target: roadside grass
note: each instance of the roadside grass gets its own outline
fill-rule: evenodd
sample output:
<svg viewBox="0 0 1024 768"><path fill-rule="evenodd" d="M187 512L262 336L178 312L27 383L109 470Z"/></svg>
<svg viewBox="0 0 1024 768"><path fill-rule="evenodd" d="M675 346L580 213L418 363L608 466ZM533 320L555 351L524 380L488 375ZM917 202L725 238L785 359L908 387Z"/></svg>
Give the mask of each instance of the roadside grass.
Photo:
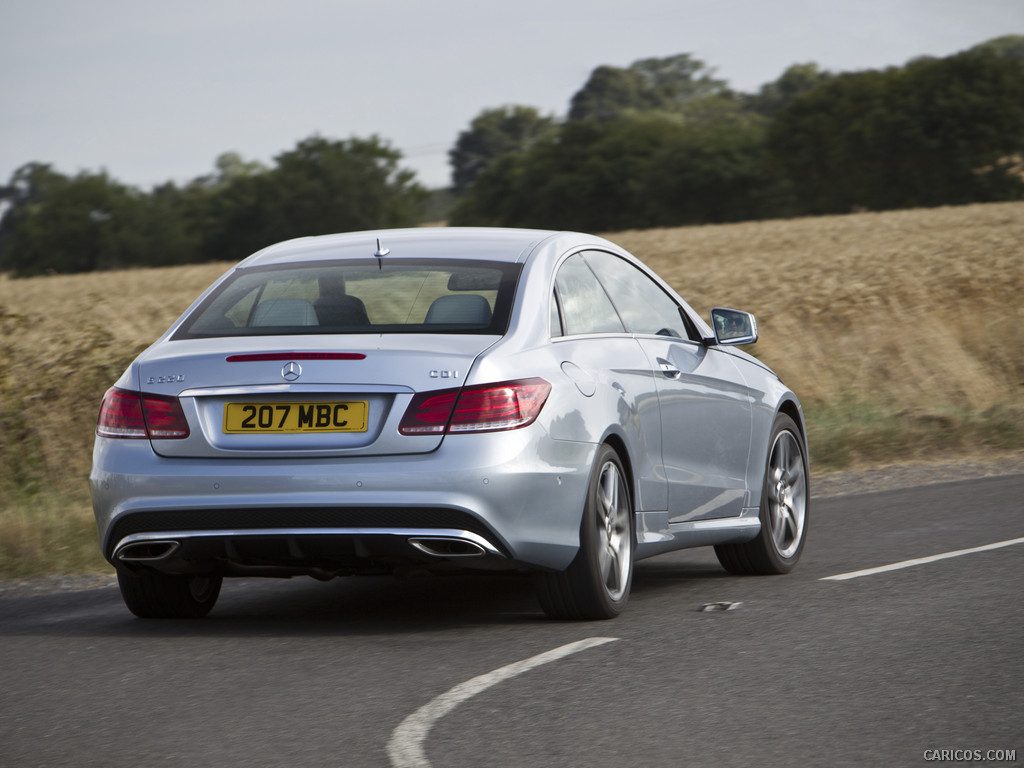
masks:
<svg viewBox="0 0 1024 768"><path fill-rule="evenodd" d="M99 318L89 318L34 334L29 315L7 312L0 306L0 358L5 362L0 378L0 580L56 573L92 573L113 570L101 556L87 485L93 431L101 396L144 345L118 343L112 333L99 325Z"/></svg>
<svg viewBox="0 0 1024 768"><path fill-rule="evenodd" d="M22 492L7 497L0 511L0 580L56 573L87 573L113 570L100 554L96 527L87 493L69 494L47 489L32 493Z"/></svg>
<svg viewBox="0 0 1024 768"><path fill-rule="evenodd" d="M802 399L808 424L813 473L907 461L975 459L1024 448L1024 202L616 233L606 236L636 254L672 284L706 318L711 306L732 306L756 313L762 338L748 350L774 369ZM111 570L100 556L87 488L93 431L100 398L131 360L160 335L229 264L207 264L13 280L0 274L0 567L0 578Z"/></svg>
<svg viewBox="0 0 1024 768"><path fill-rule="evenodd" d="M808 427L808 438L813 474L879 465L927 460L938 461L953 461L964 459L994 458L1024 446L1024 409L1013 409L996 406L979 412L953 409L918 411L881 406L876 403L851 401L822 406L804 406Z"/></svg>

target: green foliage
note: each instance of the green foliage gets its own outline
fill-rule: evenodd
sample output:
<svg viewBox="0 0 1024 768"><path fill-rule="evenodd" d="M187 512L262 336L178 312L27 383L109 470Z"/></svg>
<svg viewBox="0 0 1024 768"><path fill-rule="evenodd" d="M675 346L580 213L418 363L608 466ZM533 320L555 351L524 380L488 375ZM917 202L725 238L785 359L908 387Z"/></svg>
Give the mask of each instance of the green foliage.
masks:
<svg viewBox="0 0 1024 768"><path fill-rule="evenodd" d="M791 66L775 81L763 85L757 94L745 98L748 108L761 115L772 118L791 103L798 97L830 81L834 76L830 73L819 69L817 63L795 64Z"/></svg>
<svg viewBox="0 0 1024 768"><path fill-rule="evenodd" d="M556 137L539 143L527 154L504 156L483 173L452 213L452 223L516 226L602 231L704 222L721 222L761 217L769 210L780 213L786 211L769 169L763 142L764 124L730 108L703 124L688 121L680 115L628 112L608 121L569 121Z"/></svg>
<svg viewBox="0 0 1024 768"><path fill-rule="evenodd" d="M552 228L606 230L636 220L646 202L643 196L633 194L632 182L643 178L654 154L670 137L675 125L666 118L639 115L604 121L577 121L566 124L557 137L541 141L528 153L502 156L479 177L471 190L454 209L451 221L455 225L472 224Z"/></svg>
<svg viewBox="0 0 1024 768"><path fill-rule="evenodd" d="M645 186L652 212L651 226L733 222L791 215L793 208L789 184L774 168L765 143L766 127L762 122L721 122L704 128L686 127L665 148L654 156Z"/></svg>
<svg viewBox="0 0 1024 768"><path fill-rule="evenodd" d="M506 106L499 108L484 110L471 123L469 129L460 133L455 145L449 153L452 175L453 189L457 195L463 194L481 173L497 159L508 153L525 153L543 138L552 135L555 123L553 117L544 117L535 108L522 106Z"/></svg>
<svg viewBox="0 0 1024 768"><path fill-rule="evenodd" d="M0 267L20 275L38 274L46 271L79 272L139 265L164 265L184 262L194 253L195 242L181 227L176 201L163 192L147 195L113 181L104 173L82 172L71 178L53 171L49 165L33 163L18 169L0 196L10 207L0 223Z"/></svg>
<svg viewBox="0 0 1024 768"><path fill-rule="evenodd" d="M217 159L217 172L180 188L169 182L147 193L115 182L104 173L83 172L72 178L57 173L48 165L33 163L20 168L0 193L0 203L8 207L0 221L0 269L22 276L50 271L70 273L135 266L156 266L208 260L238 260L269 244L293 237L372 228L414 225L418 220L427 192L413 181L413 172L399 168L400 154L375 137L335 142L315 135L275 158L275 166L269 169L228 152Z"/></svg>
<svg viewBox="0 0 1024 768"><path fill-rule="evenodd" d="M413 173L398 167L400 154L376 138L335 141L315 136L302 141L292 150L276 157L274 169L222 176L208 203L210 217L203 231L203 260L238 260L272 243L296 237L383 227L415 225L427 192L413 181Z"/></svg>
<svg viewBox="0 0 1024 768"><path fill-rule="evenodd" d="M593 71L584 87L572 97L569 115L569 120L611 120L629 111L652 111L683 112L690 102L710 96L721 96L729 93L726 82L712 78L713 71L687 53L670 57L642 59L624 69L608 66L600 66Z"/></svg>
<svg viewBox="0 0 1024 768"><path fill-rule="evenodd" d="M1008 35L947 59L923 58L890 70L834 75L811 63L792 66L754 95L737 95L690 55L639 61L627 68L599 66L573 98L568 121L524 151L494 159L463 193L452 215L452 223L607 230L817 214L1010 200L1024 198L1024 66L1019 55L1024 37Z"/></svg>
<svg viewBox="0 0 1024 768"><path fill-rule="evenodd" d="M792 181L801 212L812 214L846 212L857 208L888 209L1013 199L1024 196L1024 184L999 162L1024 150L1024 64L1014 59L970 52L943 59L920 59L902 68L841 75L803 95L778 114L772 126L769 147Z"/></svg>
<svg viewBox="0 0 1024 768"><path fill-rule="evenodd" d="M973 52L989 53L1001 58L1014 58L1024 62L1024 35L1007 35L990 40L975 46L970 50Z"/></svg>

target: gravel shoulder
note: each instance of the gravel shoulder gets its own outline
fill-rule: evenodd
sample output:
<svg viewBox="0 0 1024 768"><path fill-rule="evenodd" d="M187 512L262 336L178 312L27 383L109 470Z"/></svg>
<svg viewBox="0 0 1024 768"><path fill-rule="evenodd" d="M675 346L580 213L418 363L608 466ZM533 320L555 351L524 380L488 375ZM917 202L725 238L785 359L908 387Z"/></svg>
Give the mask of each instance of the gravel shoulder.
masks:
<svg viewBox="0 0 1024 768"><path fill-rule="evenodd" d="M812 498L823 498L862 494L990 477L1024 474L1024 451L990 456L974 456L955 461L933 462L911 462L817 474L812 473ZM53 574L13 580L0 580L0 598L26 597L63 592L110 588L116 586L116 576L112 573L94 574Z"/></svg>
<svg viewBox="0 0 1024 768"><path fill-rule="evenodd" d="M953 461L910 462L832 472L818 475L812 471L811 494L813 498L852 495L999 476L1024 474L1024 450L987 455L977 454Z"/></svg>

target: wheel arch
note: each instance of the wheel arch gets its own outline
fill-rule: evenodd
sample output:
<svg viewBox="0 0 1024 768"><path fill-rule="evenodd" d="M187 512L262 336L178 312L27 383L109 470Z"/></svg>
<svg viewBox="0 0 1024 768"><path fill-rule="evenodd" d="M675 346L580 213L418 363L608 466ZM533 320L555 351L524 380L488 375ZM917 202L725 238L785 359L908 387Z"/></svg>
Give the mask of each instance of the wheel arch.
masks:
<svg viewBox="0 0 1024 768"><path fill-rule="evenodd" d="M630 499L630 513L635 519L638 490L635 484L635 480L631 457L625 440L614 431L606 435L602 443L612 448L616 453L622 465L623 470L626 474L627 485Z"/></svg>
<svg viewBox="0 0 1024 768"><path fill-rule="evenodd" d="M763 409L755 412L755 434L752 441L747 470L747 485L749 493L748 507L758 507L763 489L765 463L770 448L772 428L779 416L783 414L792 419L796 426L804 452L804 457L809 469L810 458L808 444L807 428L800 403L793 394L787 392L782 395L773 409L766 405Z"/></svg>
<svg viewBox="0 0 1024 768"><path fill-rule="evenodd" d="M787 415L794 421L799 429L805 445L806 451L807 437L806 427L802 410L800 406L795 400L787 398L780 403L776 416L780 413Z"/></svg>

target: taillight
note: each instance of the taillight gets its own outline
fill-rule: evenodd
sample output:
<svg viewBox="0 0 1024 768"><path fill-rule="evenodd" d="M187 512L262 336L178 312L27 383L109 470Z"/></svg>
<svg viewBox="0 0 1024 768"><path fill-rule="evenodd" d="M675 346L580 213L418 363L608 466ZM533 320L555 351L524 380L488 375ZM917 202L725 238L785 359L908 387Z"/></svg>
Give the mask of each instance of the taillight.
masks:
<svg viewBox="0 0 1024 768"><path fill-rule="evenodd" d="M111 387L106 393L103 399L97 423L97 434L105 437L126 438L147 438L148 434L142 410L142 403L139 394Z"/></svg>
<svg viewBox="0 0 1024 768"><path fill-rule="evenodd" d="M436 390L415 395L407 409L399 426L399 433L407 435L483 432L509 430L527 426L536 419L550 392L551 385L540 377L513 381L466 387L462 389Z"/></svg>
<svg viewBox="0 0 1024 768"><path fill-rule="evenodd" d="M142 405L150 437L154 439L180 439L188 437L189 429L179 400L175 397L162 397L150 395L141 395Z"/></svg>
<svg viewBox="0 0 1024 768"><path fill-rule="evenodd" d="M466 388L459 396L449 427L449 432L485 431L515 429L532 423L539 413L550 391L550 384L543 379L536 378L498 384Z"/></svg>
<svg viewBox="0 0 1024 768"><path fill-rule="evenodd" d="M416 394L407 408L399 427L399 433L407 435L444 434L459 392L457 389L431 391Z"/></svg>
<svg viewBox="0 0 1024 768"><path fill-rule="evenodd" d="M97 422L96 434L105 437L139 439L179 439L189 437L189 428L178 398L133 392L115 387L107 391L102 402Z"/></svg>

